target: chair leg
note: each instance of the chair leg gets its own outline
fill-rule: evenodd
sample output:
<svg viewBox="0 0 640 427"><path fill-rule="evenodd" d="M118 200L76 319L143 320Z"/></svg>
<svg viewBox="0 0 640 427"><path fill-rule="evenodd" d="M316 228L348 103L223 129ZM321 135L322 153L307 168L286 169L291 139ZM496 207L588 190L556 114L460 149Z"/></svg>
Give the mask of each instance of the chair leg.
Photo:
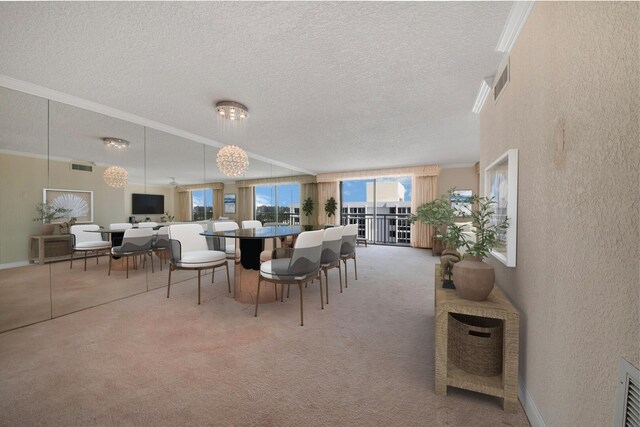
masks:
<svg viewBox="0 0 640 427"><path fill-rule="evenodd" d="M354 268L355 276L355 280L357 280L357 268L356 257L355 252L353 257L354 263Z"/></svg>
<svg viewBox="0 0 640 427"><path fill-rule="evenodd" d="M345 288L348 288L348 279L347 275L348 269L347 264L347 260L346 258L342 261L344 262L345 270L344 274L345 278Z"/></svg>
<svg viewBox="0 0 640 427"><path fill-rule="evenodd" d="M160 266L160 270L162 273L163 265L163 253L162 251L155 254L158 256L160 263L159 261Z"/></svg>
<svg viewBox="0 0 640 427"><path fill-rule="evenodd" d="M168 280L167 293L167 298L169 298L170 292L171 275L172 271L172 265L170 265L169 268Z"/></svg>
<svg viewBox="0 0 640 427"><path fill-rule="evenodd" d="M302 282L298 282L300 294L300 306L301 322L301 326L303 326L303 291Z"/></svg>
<svg viewBox="0 0 640 427"><path fill-rule="evenodd" d="M152 269L152 275L154 272L154 268L153 257L153 253L149 253Z"/></svg>
<svg viewBox="0 0 640 427"><path fill-rule="evenodd" d="M72 250L70 260L70 269L72 269L73 260L73 256L75 252L76 251Z"/></svg>
<svg viewBox="0 0 640 427"><path fill-rule="evenodd" d="M287 287L288 285L287 292L287 298L289 298L290 292L290 286L288 283Z"/></svg>
<svg viewBox="0 0 640 427"><path fill-rule="evenodd" d="M126 277L128 280L129 266L129 256L127 256L129 255L125 256L126 260ZM134 258L134 265L135 263L135 256Z"/></svg>
<svg viewBox="0 0 640 427"><path fill-rule="evenodd" d="M108 272L108 276L110 276L112 262L112 258L113 257L109 256L109 263Z"/></svg>
<svg viewBox="0 0 640 427"><path fill-rule="evenodd" d="M98 260L99 262L99 251L96 251L96 263L97 265L99 264Z"/></svg>
<svg viewBox="0 0 640 427"><path fill-rule="evenodd" d="M226 271L228 284L228 292L231 293L230 278L228 262L225 262Z"/></svg>
<svg viewBox="0 0 640 427"><path fill-rule="evenodd" d="M274 281L274 289L275 297L275 301L277 301L277 285Z"/></svg>
<svg viewBox="0 0 640 427"><path fill-rule="evenodd" d="M254 316L255 317L257 317L259 300L260 289L262 278L261 274L260 276L259 274L258 287L257 286L256 302Z"/></svg>
<svg viewBox="0 0 640 427"><path fill-rule="evenodd" d="M328 306L329 302L328 277L328 269L324 269L325 277L325 281L326 299L326 303Z"/></svg>
<svg viewBox="0 0 640 427"><path fill-rule="evenodd" d="M200 305L201 301L201 271L202 270L198 269L198 305Z"/></svg>
<svg viewBox="0 0 640 427"><path fill-rule="evenodd" d="M342 282L342 271L341 266L339 261L338 264L339 275L340 285L340 292L343 293Z"/></svg>
<svg viewBox="0 0 640 427"><path fill-rule="evenodd" d="M212 285L214 282L215 268L216 267L212 268L212 277L211 281Z"/></svg>
<svg viewBox="0 0 640 427"><path fill-rule="evenodd" d="M318 274L320 291L321 305L321 309L324 309L324 297L323 292L322 275L322 271L319 271L319 276Z"/></svg>
<svg viewBox="0 0 640 427"><path fill-rule="evenodd" d="M87 263L87 252L89 251L84 251L84 271L86 271Z"/></svg>

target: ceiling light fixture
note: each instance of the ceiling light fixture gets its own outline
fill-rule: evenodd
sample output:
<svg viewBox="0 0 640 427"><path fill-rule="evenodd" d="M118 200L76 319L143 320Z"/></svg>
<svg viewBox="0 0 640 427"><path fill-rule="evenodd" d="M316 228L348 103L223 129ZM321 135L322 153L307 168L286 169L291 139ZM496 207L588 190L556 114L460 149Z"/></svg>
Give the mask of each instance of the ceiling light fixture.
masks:
<svg viewBox="0 0 640 427"><path fill-rule="evenodd" d="M123 139L111 137L106 137L102 139L104 143L108 148L124 149L128 148L129 144L130 144L129 141Z"/></svg>
<svg viewBox="0 0 640 427"><path fill-rule="evenodd" d="M247 153L239 147L233 145L229 145L221 148L217 154L216 163L221 172L228 176L235 177L243 175L248 168L249 163Z"/></svg>
<svg viewBox="0 0 640 427"><path fill-rule="evenodd" d="M116 166L111 166L104 171L103 178L105 183L110 186L114 188L123 188L128 182L128 172L123 168Z"/></svg>
<svg viewBox="0 0 640 427"><path fill-rule="evenodd" d="M231 120L239 120L244 119L248 117L248 108L242 104L234 101L221 101L216 103L216 107L218 114L224 118Z"/></svg>

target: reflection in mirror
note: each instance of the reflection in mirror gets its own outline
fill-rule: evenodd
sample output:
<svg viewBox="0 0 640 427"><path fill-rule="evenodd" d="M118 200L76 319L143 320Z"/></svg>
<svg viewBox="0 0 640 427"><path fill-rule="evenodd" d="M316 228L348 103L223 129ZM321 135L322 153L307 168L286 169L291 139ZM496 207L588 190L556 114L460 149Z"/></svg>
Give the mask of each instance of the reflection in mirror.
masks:
<svg viewBox="0 0 640 427"><path fill-rule="evenodd" d="M144 220L148 217L150 221L156 222L161 226L167 226L172 222L183 222L195 220L205 221L210 219L212 214L212 195L202 189L205 178L204 165L205 145L152 129L147 129L146 172L145 188L129 186L130 193L139 192L154 196L162 196L164 203L163 213L136 215L139 220ZM169 269L169 252L166 248L153 251L154 271L148 270L148 290L167 286ZM172 289L178 292L174 285L189 281L198 276L194 270L178 270L172 273ZM159 230L161 236L167 229ZM127 194L127 201L132 197Z"/></svg>
<svg viewBox="0 0 640 427"><path fill-rule="evenodd" d="M54 317L146 291L146 269L149 257L144 254L125 256L111 256L108 246L120 247L124 253L129 253L131 231L123 231L129 219L126 203L127 186L144 185L144 130L142 126L60 103L50 102L49 171L48 200L72 210L57 222L56 233L64 236L76 245L62 262L51 263L51 279L52 313ZM127 184L119 182L117 174L107 177L104 171L113 166L125 169L128 174ZM105 144L105 137L129 141L128 146L119 148ZM117 231L102 233L82 229L89 224ZM77 220L73 230L66 226L73 217ZM133 240L140 245L146 245L138 239ZM106 243L107 249L90 250L94 248L103 248Z"/></svg>
<svg viewBox="0 0 640 427"><path fill-rule="evenodd" d="M58 255L60 242L42 236L42 221L32 221L37 216L36 205L42 201L42 189L47 186L47 99L0 87L0 316L0 332L51 318L50 281L49 260Z"/></svg>

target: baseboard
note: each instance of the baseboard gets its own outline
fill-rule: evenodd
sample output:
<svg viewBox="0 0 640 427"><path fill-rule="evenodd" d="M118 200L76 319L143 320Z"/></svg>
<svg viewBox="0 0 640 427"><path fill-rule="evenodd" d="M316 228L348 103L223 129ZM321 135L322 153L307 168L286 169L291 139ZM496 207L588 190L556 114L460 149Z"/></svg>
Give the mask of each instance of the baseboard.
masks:
<svg viewBox="0 0 640 427"><path fill-rule="evenodd" d="M20 267L27 266L29 265L29 261L18 261L20 262L8 263L0 264L0 270L5 269L15 268Z"/></svg>
<svg viewBox="0 0 640 427"><path fill-rule="evenodd" d="M524 382L520 376L519 379L519 392L518 392L520 401L532 427L546 427L546 425L543 418L535 404L534 400L527 390Z"/></svg>

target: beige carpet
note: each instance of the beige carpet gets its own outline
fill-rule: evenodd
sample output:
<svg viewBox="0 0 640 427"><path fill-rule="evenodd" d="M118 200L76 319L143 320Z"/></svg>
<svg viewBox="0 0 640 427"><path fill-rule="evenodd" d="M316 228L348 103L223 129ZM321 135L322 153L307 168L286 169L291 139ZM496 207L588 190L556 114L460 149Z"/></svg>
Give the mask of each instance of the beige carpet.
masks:
<svg viewBox="0 0 640 427"><path fill-rule="evenodd" d="M529 426L521 407L516 414L503 413L500 399L450 388L448 397L434 395L434 354L433 277L435 258L426 250L378 246L358 247L359 278L355 282L351 268L349 288L339 295L336 269L330 272L330 304L320 311L317 283L305 290L305 327L299 327L299 293L292 288L289 301L261 305L258 319L253 317L253 307L237 303L228 295L223 273L216 276L216 284L203 286L202 305L196 305L196 283L189 281L173 286L170 300L163 288L27 327L0 334L0 426L52 425L67 426L140 425L341 426Z"/></svg>

